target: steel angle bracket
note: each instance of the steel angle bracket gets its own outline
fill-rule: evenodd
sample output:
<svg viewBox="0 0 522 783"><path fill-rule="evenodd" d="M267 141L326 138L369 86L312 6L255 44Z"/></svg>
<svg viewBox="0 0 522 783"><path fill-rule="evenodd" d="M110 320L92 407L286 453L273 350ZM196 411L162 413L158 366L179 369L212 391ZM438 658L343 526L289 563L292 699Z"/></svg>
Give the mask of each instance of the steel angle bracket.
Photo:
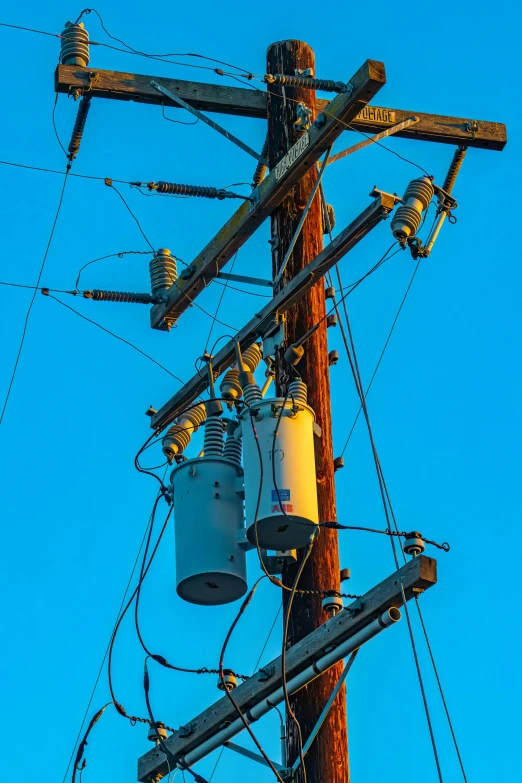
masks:
<svg viewBox="0 0 522 783"><path fill-rule="evenodd" d="M384 138L390 136L416 124L421 120L418 116L414 116L390 127L373 136L370 136L364 140L334 155L328 160L326 165L329 165L363 148L379 141Z"/></svg>
<svg viewBox="0 0 522 783"><path fill-rule="evenodd" d="M268 167L268 161L261 155L256 152L250 147L221 126L209 118L197 109L190 105L181 98L154 80L150 80L150 85L175 103L181 106L235 144L264 165Z"/></svg>

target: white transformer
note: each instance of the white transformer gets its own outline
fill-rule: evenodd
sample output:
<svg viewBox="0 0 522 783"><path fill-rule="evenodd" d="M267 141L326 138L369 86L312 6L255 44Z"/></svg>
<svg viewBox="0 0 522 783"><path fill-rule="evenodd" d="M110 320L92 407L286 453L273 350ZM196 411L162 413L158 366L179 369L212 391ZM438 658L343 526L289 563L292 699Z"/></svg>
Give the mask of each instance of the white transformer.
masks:
<svg viewBox="0 0 522 783"><path fill-rule="evenodd" d="M194 604L209 605L226 604L242 597L247 590L245 553L238 543L243 524L243 502L238 492L238 480L243 472L237 462L217 456L209 456L181 462L172 472L171 479L174 490L175 543L177 594L183 599Z"/></svg>
<svg viewBox="0 0 522 783"><path fill-rule="evenodd" d="M242 413L243 461L244 465L247 536L251 543L256 543L256 526L258 546L271 550L290 550L300 548L307 544L318 521L318 510L314 447L314 412L306 402L306 386L298 381L290 385L301 392L296 396L289 395L286 401L282 398L256 400L251 407ZM279 415L284 404L284 413Z"/></svg>

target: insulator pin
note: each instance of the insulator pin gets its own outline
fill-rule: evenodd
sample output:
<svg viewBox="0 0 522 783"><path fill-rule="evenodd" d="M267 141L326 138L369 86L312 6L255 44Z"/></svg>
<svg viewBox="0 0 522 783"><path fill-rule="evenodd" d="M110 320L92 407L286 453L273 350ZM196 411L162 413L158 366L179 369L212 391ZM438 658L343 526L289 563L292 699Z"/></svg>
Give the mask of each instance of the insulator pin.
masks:
<svg viewBox="0 0 522 783"><path fill-rule="evenodd" d="M265 76L265 82L269 84L274 84L282 86L297 87L313 90L317 90L341 93L348 92L350 88L349 85L341 81L337 81L294 76L283 74L269 74Z"/></svg>
<svg viewBox="0 0 522 783"><path fill-rule="evenodd" d="M154 296L165 292L173 285L177 278L177 266L176 261L171 255L170 251L166 248L161 248L150 262L149 267L151 283L151 290Z"/></svg>
<svg viewBox="0 0 522 783"><path fill-rule="evenodd" d="M147 293L139 293L112 291L95 289L91 290L87 290L83 292L83 297L89 299L96 301L108 301L126 303L153 304L158 304L163 301L162 297L152 296Z"/></svg>
<svg viewBox="0 0 522 783"><path fill-rule="evenodd" d="M70 65L79 65L87 68L90 59L89 50L89 36L82 22L75 24L69 21L65 24L65 28L61 34L61 43L60 60L63 64Z"/></svg>
<svg viewBox="0 0 522 783"><path fill-rule="evenodd" d="M88 113L91 105L91 100L90 96L83 96L80 101L77 114L72 134L71 140L68 147L68 157L70 161L75 159L79 151Z"/></svg>
<svg viewBox="0 0 522 783"><path fill-rule="evenodd" d="M223 678L219 677L217 684L218 689L224 691L230 691L236 688L238 684L237 679L233 671L229 669L223 669Z"/></svg>

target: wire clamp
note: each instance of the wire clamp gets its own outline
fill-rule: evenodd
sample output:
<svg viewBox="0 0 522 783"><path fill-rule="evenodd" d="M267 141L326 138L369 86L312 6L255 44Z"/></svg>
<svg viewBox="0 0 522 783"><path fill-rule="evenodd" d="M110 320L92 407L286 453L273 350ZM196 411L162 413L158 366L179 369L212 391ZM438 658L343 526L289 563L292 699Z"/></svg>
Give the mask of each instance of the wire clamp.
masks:
<svg viewBox="0 0 522 783"><path fill-rule="evenodd" d="M275 670L274 666L269 664L259 669L258 674L258 679L260 682L264 682L268 680L274 676Z"/></svg>
<svg viewBox="0 0 522 783"><path fill-rule="evenodd" d="M195 726L192 722L187 724L179 727L178 732L178 736L183 739L188 737L195 731Z"/></svg>

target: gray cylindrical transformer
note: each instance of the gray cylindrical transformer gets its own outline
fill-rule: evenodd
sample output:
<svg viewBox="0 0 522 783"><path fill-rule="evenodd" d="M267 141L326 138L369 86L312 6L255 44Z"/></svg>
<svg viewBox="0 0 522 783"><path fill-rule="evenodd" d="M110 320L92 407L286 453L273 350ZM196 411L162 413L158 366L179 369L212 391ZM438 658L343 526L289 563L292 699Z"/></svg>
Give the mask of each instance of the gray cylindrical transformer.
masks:
<svg viewBox="0 0 522 783"><path fill-rule="evenodd" d="M172 471L171 478L174 489L174 504L177 593L183 599L189 602L202 605L217 605L229 603L242 597L247 589L245 552L238 543L243 524L243 502L238 492L238 483L243 471L238 465L219 457L203 457L182 462Z"/></svg>
<svg viewBox="0 0 522 783"><path fill-rule="evenodd" d="M313 425L315 416L313 410L305 403L297 395L295 408L292 398L286 401L284 415L279 418L279 413L284 402L284 398L256 401L256 413L251 422L251 413L248 409L242 415L243 460L245 475L245 492L247 536L252 543L256 543L256 511L257 515L257 541L261 547L271 550L288 550L300 548L306 545L318 521L317 484L315 466ZM253 431L252 422L257 432L257 443ZM260 455L263 469L261 474Z"/></svg>

